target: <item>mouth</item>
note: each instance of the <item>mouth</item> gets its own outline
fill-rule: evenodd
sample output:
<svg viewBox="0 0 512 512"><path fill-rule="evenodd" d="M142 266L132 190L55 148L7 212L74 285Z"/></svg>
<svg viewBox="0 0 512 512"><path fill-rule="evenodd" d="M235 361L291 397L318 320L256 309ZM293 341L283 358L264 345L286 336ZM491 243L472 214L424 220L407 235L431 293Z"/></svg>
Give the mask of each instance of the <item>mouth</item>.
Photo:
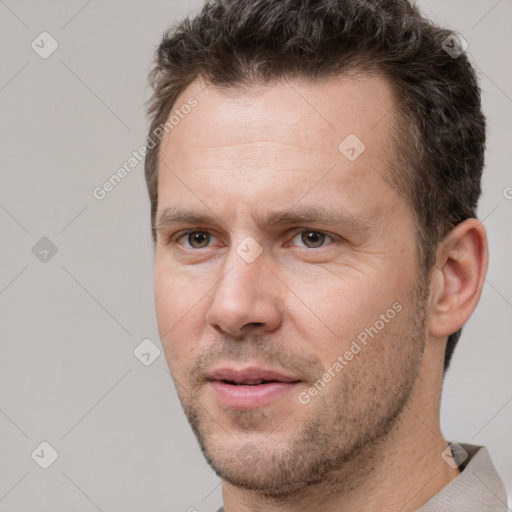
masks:
<svg viewBox="0 0 512 512"><path fill-rule="evenodd" d="M268 406L277 401L285 398L287 394L296 389L302 382L299 378L277 371L261 368L252 367L244 369L222 368L212 371L207 377L207 381L214 393L216 399L224 406L228 408L247 409L253 409Z"/></svg>
<svg viewBox="0 0 512 512"><path fill-rule="evenodd" d="M227 384L239 386L252 386L264 384L280 382L281 381L275 380L267 380L261 379L248 381L236 382L238 381L228 380L225 379L221 381Z"/></svg>

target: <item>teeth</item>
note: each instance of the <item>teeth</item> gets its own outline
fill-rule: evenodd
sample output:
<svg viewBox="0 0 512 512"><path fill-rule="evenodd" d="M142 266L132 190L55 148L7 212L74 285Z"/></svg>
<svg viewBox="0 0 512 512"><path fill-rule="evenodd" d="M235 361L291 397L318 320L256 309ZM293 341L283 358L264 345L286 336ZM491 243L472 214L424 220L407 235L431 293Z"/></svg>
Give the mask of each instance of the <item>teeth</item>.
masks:
<svg viewBox="0 0 512 512"><path fill-rule="evenodd" d="M255 380L249 380L242 382L238 382L230 380L224 380L224 382L233 385L237 385L242 386L246 385L247 386L251 386L263 384L268 383L276 382L278 381L261 379L257 379Z"/></svg>
<svg viewBox="0 0 512 512"><path fill-rule="evenodd" d="M254 385L258 385L264 382L268 382L261 379L257 379L259 380L249 380L244 382L226 381L224 382L226 382L233 385L247 385L251 386Z"/></svg>

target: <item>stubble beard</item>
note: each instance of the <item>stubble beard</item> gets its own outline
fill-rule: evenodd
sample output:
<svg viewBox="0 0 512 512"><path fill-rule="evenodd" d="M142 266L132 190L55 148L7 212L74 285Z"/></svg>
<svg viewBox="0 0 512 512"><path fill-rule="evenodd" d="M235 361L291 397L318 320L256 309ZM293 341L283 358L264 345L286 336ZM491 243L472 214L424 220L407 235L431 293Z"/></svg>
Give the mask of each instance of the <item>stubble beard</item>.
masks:
<svg viewBox="0 0 512 512"><path fill-rule="evenodd" d="M287 430L284 447L281 437L278 448L272 447L272 435L279 435L278 431L265 437L270 443L256 446L249 442L244 446L230 447L230 436L218 422L194 398L195 394L179 393L181 403L204 456L208 463L220 478L236 487L248 490L277 502L284 499L299 498L301 492L318 485L330 488L335 494L347 491L353 484L354 474L372 471L372 459L381 452L387 438L397 423L412 394L419 372L426 336L428 283L423 282L413 293L408 307L402 312L408 315L401 325L387 326L386 343L399 343L400 349L389 356L376 368L365 367L365 358L354 358L336 377L333 382L307 405L297 403L296 407L311 407L311 417L297 425L293 431ZM256 428L261 431L266 419L271 424L272 411L267 409L255 410L227 410L226 414L237 426L237 437ZM361 352L375 350L369 343ZM254 452L248 457L242 454L247 450ZM283 421L293 422L293 414Z"/></svg>

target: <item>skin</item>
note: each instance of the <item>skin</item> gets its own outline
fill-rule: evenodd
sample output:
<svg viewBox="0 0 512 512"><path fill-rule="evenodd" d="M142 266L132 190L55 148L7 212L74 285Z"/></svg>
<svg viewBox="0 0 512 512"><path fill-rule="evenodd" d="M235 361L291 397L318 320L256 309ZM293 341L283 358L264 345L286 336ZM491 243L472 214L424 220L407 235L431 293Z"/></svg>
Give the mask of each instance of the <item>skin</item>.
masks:
<svg viewBox="0 0 512 512"><path fill-rule="evenodd" d="M385 180L387 161L393 160L389 137L395 101L387 82L380 77L351 76L314 83L289 81L237 91L221 91L196 80L177 99L176 108L194 96L199 105L164 137L160 153L157 219L163 219L172 207L212 215L211 221L198 223L158 223L154 283L158 325L164 351L184 409L207 460L222 479L225 512L261 511L348 510L413 511L459 474L440 457L447 444L439 428L439 412L446 337L463 325L478 303L487 265L487 248L484 227L474 218L459 224L438 247L436 264L427 280L418 266L413 213L404 197ZM206 379L207 372L221 364L238 368L252 364L281 370L301 380L298 389L268 406L253 410L225 408L217 399ZM402 308L307 405L299 402L297 394L308 391L360 334L396 303ZM264 216L276 210L292 211L311 208L342 208L347 215L340 221L311 221L297 224L265 225ZM337 147L350 134L355 134L367 147L355 161L349 161ZM236 250L250 235L263 250L250 264ZM198 231L204 235L188 237L187 231Z"/></svg>

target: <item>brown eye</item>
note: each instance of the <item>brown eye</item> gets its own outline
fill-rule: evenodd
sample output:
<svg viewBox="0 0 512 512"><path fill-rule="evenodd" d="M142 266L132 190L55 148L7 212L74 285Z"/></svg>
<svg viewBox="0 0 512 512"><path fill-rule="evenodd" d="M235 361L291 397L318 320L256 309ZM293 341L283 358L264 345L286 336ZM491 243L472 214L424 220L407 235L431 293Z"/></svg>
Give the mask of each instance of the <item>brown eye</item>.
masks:
<svg viewBox="0 0 512 512"><path fill-rule="evenodd" d="M311 248L317 248L323 246L325 242L327 237L325 233L313 231L304 231L300 233L300 237L301 241L306 247Z"/></svg>
<svg viewBox="0 0 512 512"><path fill-rule="evenodd" d="M188 233L187 237L187 241L189 245L193 248L202 248L207 247L211 239L211 235L205 232L197 231Z"/></svg>

